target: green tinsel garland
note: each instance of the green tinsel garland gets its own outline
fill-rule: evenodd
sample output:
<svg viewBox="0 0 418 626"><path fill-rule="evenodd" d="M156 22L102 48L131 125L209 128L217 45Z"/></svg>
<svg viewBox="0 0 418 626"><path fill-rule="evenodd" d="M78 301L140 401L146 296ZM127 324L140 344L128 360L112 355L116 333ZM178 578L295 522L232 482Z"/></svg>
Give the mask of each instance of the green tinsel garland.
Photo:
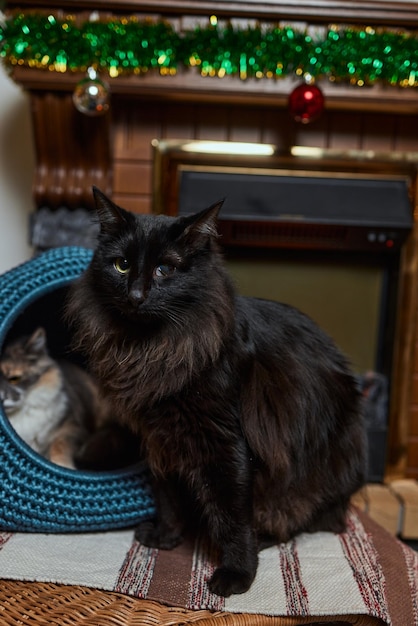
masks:
<svg viewBox="0 0 418 626"><path fill-rule="evenodd" d="M179 67L197 67L202 76L238 76L242 78L278 78L292 75L318 78L325 77L332 81L344 81L359 85L367 85L379 82L402 87L418 86L418 33L368 27L331 27L323 31L324 35L315 37L292 27L264 26L239 29L227 24L221 27L213 16L207 26L180 33L176 32L170 22L147 19L140 20L134 17L86 22L78 26L73 16L61 20L51 15L20 12L5 19L0 26L0 56L9 64L48 69L52 71L86 71L90 66L113 77L123 74L139 74L156 69L162 74L175 74Z"/></svg>

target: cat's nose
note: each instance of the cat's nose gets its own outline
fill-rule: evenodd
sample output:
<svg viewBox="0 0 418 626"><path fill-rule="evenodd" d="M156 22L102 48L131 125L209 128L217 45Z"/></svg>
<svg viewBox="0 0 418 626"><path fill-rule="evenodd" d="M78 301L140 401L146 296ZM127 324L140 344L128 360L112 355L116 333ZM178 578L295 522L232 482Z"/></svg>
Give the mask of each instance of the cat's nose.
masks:
<svg viewBox="0 0 418 626"><path fill-rule="evenodd" d="M130 289L128 296L128 298L129 302L135 306L137 306L141 304L145 301L145 297L144 292L140 287L134 286Z"/></svg>

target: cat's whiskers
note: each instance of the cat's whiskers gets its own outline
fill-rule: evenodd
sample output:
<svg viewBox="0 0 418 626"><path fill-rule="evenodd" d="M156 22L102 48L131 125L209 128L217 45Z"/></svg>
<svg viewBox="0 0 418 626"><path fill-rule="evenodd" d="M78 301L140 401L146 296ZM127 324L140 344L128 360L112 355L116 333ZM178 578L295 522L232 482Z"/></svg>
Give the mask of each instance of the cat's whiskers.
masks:
<svg viewBox="0 0 418 626"><path fill-rule="evenodd" d="M125 355L126 345L124 340L121 347L115 346L114 353L114 359L118 365L122 366L130 360L132 356L133 352L133 345L129 346L129 347ZM137 360L135 358L135 363Z"/></svg>
<svg viewBox="0 0 418 626"><path fill-rule="evenodd" d="M178 312L174 310L170 309L169 311L166 311L167 318L179 329L185 328L184 327L184 320L181 316L182 311L179 308Z"/></svg>
<svg viewBox="0 0 418 626"><path fill-rule="evenodd" d="M119 359L117 355L115 355L115 359L116 363L120 366L124 365L129 359L129 355L126 355L125 358Z"/></svg>

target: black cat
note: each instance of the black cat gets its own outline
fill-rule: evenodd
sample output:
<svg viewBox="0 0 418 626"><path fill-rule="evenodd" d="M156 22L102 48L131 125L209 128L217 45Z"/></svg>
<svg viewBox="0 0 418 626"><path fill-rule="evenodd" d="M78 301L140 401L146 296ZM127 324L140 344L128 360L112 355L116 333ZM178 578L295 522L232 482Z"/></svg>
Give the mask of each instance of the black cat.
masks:
<svg viewBox="0 0 418 626"><path fill-rule="evenodd" d="M158 518L136 528L136 538L145 545L169 549L180 543L187 525L201 525L219 551L219 565L209 583L212 592L224 596L247 591L256 575L258 550L273 542L284 542L302 531L344 531L346 510L351 496L363 483L365 472L365 440L356 381L332 340L302 313L289 306L265 300L237 296L223 262L218 244L217 218L221 203L191 216L174 218L162 215L136 215L121 209L95 188L94 192L101 227L97 246L90 266L73 286L67 312L75 328L75 343L84 350L121 423L129 426L142 442L142 449L153 475Z"/></svg>

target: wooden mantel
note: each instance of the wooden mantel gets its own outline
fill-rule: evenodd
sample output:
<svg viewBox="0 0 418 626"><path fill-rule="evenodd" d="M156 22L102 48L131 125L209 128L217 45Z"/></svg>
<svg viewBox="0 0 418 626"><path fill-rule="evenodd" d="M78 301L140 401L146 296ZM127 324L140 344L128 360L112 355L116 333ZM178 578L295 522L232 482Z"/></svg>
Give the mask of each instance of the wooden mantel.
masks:
<svg viewBox="0 0 418 626"><path fill-rule="evenodd" d="M105 17L110 15L119 16L125 15L161 17L174 20L181 31L183 18L208 17L214 14L221 18L237 18L271 24L298 24L301 29L313 25L347 24L380 27L405 28L413 31L418 28L418 2L390 2L386 0L363 2L356 0L337 2L330 0L291 0L284 2L257 0L214 1L150 0L141 1L135 0L68 0L64 9L58 1L10 0L7 5L9 10L16 8L27 10L50 10L61 16L71 14L87 20L92 11L100 13ZM274 107L286 106L288 95L298 82L298 78L266 79L241 79L229 76L221 78L204 78L195 70L180 70L177 75L161 77L156 71L136 76L120 76L114 79L108 78L112 94L143 98L147 97L172 100L218 102L239 102L243 105L261 104ZM329 110L373 110L411 114L418 113L418 89L378 86L357 88L322 80L321 85ZM16 81L32 91L72 91L77 83L85 75L68 72L63 73L35 70L17 66L12 69Z"/></svg>
<svg viewBox="0 0 418 626"><path fill-rule="evenodd" d="M91 185L97 185L128 209L140 212L152 211L152 139L208 139L272 143L285 153L294 145L379 155L388 160L408 162L409 169L416 169L418 160L418 89L375 86L360 88L321 82L326 104L323 116L313 124L299 125L290 118L287 108L288 95L298 83L296 79L268 80L242 80L234 77L204 78L192 71L179 71L176 76L162 76L152 73L108 79L112 96L110 113L100 117L86 117L77 111L72 102L72 93L76 84L85 75L53 72L14 66L12 77L30 93L37 160L34 181L34 199L37 207L90 207L92 202ZM71 0L65 3L65 12L87 17L92 10L107 15L164 16L180 22L184 17L210 15L286 23L293 22L325 25L332 23L398 27L412 30L418 27L418 2L304 0L281 2L270 0L237 0L233 1L179 0ZM404 475L418 477L418 228L416 225L403 253L398 309L399 313L395 355L393 400L389 460L400 468ZM48 10L63 14L64 8L55 0L9 0L6 10ZM411 188L411 197L414 207L418 206L416 183Z"/></svg>
<svg viewBox="0 0 418 626"><path fill-rule="evenodd" d="M285 2L274 0L161 0L157 2L153 0L70 0L65 3L65 10L60 0L8 0L7 8L24 7L58 9L67 11L103 11L117 14L126 13L141 13L171 15L213 15L232 17L243 17L267 20L297 20L313 22L333 22L368 23L373 25L386 24L416 28L418 23L418 2L396 2L385 0L345 0L341 1L327 0L289 0Z"/></svg>

